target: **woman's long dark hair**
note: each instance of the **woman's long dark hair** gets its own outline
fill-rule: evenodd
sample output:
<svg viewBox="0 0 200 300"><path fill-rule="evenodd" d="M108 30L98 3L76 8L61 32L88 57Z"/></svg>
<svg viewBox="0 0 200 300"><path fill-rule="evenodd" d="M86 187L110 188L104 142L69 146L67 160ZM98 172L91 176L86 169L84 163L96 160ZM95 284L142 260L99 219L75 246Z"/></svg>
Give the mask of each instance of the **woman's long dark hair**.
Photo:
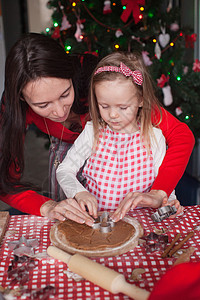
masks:
<svg viewBox="0 0 200 300"><path fill-rule="evenodd" d="M19 182L24 170L24 143L23 138L25 134L26 113L28 106L26 102L22 100L22 91L27 83L38 78L45 77L53 77L65 79L71 79L74 85L75 95L75 99L71 110L77 113L84 113L84 108L83 103L79 105L76 86L76 76L77 72L76 67L75 58L67 55L63 48L54 40L41 34L33 33L29 33L16 42L10 51L6 60L5 71L5 87L1 105L0 118L0 194L14 193L29 188Z"/></svg>

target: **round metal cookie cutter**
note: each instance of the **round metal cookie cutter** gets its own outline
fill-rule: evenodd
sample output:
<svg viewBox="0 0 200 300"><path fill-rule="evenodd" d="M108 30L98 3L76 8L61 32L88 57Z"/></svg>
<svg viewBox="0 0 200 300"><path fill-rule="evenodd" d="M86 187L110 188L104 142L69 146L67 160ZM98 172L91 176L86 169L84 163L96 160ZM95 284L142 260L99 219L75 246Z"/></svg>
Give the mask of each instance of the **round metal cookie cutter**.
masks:
<svg viewBox="0 0 200 300"><path fill-rule="evenodd" d="M106 233L111 232L113 227L114 227L114 223L111 219L108 212L103 212L101 216L100 215L97 219L96 218L94 223L93 225L93 229L98 229L101 231L99 232Z"/></svg>

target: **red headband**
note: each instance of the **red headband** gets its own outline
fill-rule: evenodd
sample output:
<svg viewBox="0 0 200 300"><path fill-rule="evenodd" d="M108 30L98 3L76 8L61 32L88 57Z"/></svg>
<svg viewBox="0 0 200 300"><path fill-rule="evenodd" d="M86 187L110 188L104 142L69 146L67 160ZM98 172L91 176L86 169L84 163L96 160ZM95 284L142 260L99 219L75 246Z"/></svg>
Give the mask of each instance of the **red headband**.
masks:
<svg viewBox="0 0 200 300"><path fill-rule="evenodd" d="M94 75L95 75L102 72L108 71L113 72L117 72L122 74L127 77L132 76L134 82L138 85L142 85L143 79L142 73L138 70L133 71L124 64L121 61L120 66L121 67L112 66L108 66L100 67L95 71Z"/></svg>

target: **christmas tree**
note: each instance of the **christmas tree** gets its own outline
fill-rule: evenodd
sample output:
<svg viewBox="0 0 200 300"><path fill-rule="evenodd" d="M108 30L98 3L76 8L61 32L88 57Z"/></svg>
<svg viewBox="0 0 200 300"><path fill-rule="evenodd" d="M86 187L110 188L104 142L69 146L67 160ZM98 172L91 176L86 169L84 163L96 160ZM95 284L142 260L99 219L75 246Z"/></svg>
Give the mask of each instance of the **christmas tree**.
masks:
<svg viewBox="0 0 200 300"><path fill-rule="evenodd" d="M196 59L194 61L193 55L188 55L188 51L193 52L194 44L196 40L196 35L191 28L181 28L180 15L180 7L175 6L172 0L109 0L102 1L87 0L51 0L47 2L47 7L52 10L52 27L47 29L44 33L59 41L63 46L67 53L79 54L90 53L100 58L114 51L133 51L137 50L142 52L143 58L151 73L157 87L157 95L163 106L179 119L188 124L197 139L200 137L200 60Z"/></svg>

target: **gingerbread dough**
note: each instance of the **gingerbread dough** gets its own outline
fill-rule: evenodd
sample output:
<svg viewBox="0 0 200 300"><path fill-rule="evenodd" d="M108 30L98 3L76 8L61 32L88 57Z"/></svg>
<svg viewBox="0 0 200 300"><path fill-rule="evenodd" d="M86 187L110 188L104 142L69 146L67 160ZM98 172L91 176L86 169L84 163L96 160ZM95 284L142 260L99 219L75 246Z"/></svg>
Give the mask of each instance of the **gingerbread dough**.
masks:
<svg viewBox="0 0 200 300"><path fill-rule="evenodd" d="M137 220L128 216L122 220L116 223L111 232L106 233L102 233L99 229L94 229L84 224L79 224L73 221L69 220L59 223L54 224L50 232L50 238L52 243L56 246L72 254L77 253L82 254L88 256L112 256L121 254L126 252L132 249L138 245L138 240L143 234L143 230L141 226Z"/></svg>
<svg viewBox="0 0 200 300"><path fill-rule="evenodd" d="M103 233L98 229L94 229L84 224L79 224L75 222L70 220L66 220L58 225L58 229L61 234L63 234L63 238L67 241L70 242L71 246L75 247L76 249L89 250L95 250L99 249L101 250L107 248L107 247L114 248L123 244L132 237L135 232L135 228L130 224L124 221L120 221L116 223L111 232L107 233Z"/></svg>

